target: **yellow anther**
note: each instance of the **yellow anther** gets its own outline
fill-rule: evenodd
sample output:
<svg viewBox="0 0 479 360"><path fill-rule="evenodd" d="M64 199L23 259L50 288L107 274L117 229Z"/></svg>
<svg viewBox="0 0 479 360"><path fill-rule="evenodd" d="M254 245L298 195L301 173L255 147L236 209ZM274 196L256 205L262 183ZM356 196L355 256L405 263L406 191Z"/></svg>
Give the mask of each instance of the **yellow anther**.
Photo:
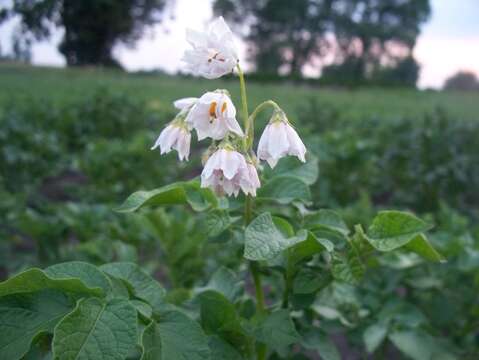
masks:
<svg viewBox="0 0 479 360"><path fill-rule="evenodd" d="M210 117L215 118L216 118L216 108L217 104L216 102L212 102L210 105L209 109L209 113Z"/></svg>

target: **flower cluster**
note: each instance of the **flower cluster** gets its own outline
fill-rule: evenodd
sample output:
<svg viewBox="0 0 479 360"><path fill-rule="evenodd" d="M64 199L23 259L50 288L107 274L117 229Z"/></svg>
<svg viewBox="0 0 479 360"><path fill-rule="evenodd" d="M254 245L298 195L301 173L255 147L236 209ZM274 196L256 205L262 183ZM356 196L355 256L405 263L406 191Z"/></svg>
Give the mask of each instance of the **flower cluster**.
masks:
<svg viewBox="0 0 479 360"><path fill-rule="evenodd" d="M257 170L258 160L266 160L272 169L283 156L292 155L305 162L306 148L297 133L289 122L284 112L274 103L274 112L259 141L256 157L249 145L252 135L244 132L236 118L236 109L227 90L218 89L207 93L198 98L186 98L175 101L174 106L180 111L161 133L152 149L160 148L162 154L169 153L173 148L177 151L180 160L188 160L190 152L191 131L195 130L199 141L209 138L212 140L201 176L201 186L213 189L217 194L238 195L240 190L247 195L256 196L256 190L261 186ZM221 16L211 24L206 33L188 30L187 39L193 49L186 52L183 60L187 63L188 70L194 74L210 79L214 79L233 72L235 68L239 69L238 58L233 41L233 34Z"/></svg>

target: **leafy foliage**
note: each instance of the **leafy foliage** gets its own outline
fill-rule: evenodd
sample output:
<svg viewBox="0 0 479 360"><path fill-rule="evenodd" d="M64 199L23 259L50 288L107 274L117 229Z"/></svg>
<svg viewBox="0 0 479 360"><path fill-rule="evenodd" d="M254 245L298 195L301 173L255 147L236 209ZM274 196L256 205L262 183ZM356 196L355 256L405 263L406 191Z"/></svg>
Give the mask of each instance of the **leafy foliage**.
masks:
<svg viewBox="0 0 479 360"><path fill-rule="evenodd" d="M0 343L0 358L47 358L67 347L74 348L58 330L71 331L71 339L81 339L78 325L91 330L104 352L113 358L144 359L168 358L217 359L247 359L254 356L256 344L267 344L269 358L314 358L337 359L344 355L385 358L393 356L415 358L473 358L477 351L477 269L479 265L475 203L477 124L439 112L418 118L365 118L361 121L344 121L345 109L299 108L296 126L310 135L308 160L305 165L293 159L282 159L274 170L266 168L261 179L265 192L256 201L250 226L243 225L242 197L225 200L214 196L190 179L198 174L198 164L172 166L173 155L158 162L158 154L145 151L153 141L160 123L172 114L162 108L152 108L136 98L101 89L79 101L64 104L32 102L9 104L0 111L1 175L1 276L9 279L0 284L0 333L7 335ZM261 245L269 244L256 263L261 273L268 311L255 310L254 286L246 271L245 247ZM135 190L142 188L151 200L139 199L122 214L112 211ZM101 319L110 341L90 319L102 309ZM115 313L130 321L120 324L115 320ZM163 185L179 177L179 181L166 190ZM386 206L409 211L383 211ZM90 340L87 350L98 351ZM113 339L122 339L119 347Z"/></svg>

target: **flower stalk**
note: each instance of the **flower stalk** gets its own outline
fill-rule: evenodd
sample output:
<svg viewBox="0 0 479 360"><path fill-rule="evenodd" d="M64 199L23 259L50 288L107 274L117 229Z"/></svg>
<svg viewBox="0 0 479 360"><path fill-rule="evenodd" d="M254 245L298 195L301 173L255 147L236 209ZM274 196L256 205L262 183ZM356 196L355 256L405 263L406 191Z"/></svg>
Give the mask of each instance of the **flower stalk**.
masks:
<svg viewBox="0 0 479 360"><path fill-rule="evenodd" d="M245 131L245 136L243 142L244 150L247 154L251 147L249 144L250 143L249 139L254 137L254 132L250 128L251 126L249 118L248 110L248 106L245 81L244 74L239 64L238 63L237 68L240 84L240 92L242 105L243 119L243 124Z"/></svg>
<svg viewBox="0 0 479 360"><path fill-rule="evenodd" d="M243 117L243 124L245 131L245 135L243 145L245 153L249 153L251 151L254 139L254 129L253 122L254 118L250 117L248 113L248 105L246 91L246 86L243 71L238 63L237 68L240 84L240 89ZM249 261L249 267L253 280L255 288L256 304L257 313L263 313L265 310L265 303L260 271L258 263L254 261ZM247 195L245 203L244 218L246 227L252 221L254 201L252 195ZM266 360L267 349L265 344L257 343L256 348L257 360Z"/></svg>
<svg viewBox="0 0 479 360"><path fill-rule="evenodd" d="M248 123L252 130L253 130L247 140L248 144L247 145L248 147L252 147L254 139L254 128L255 120L258 114L265 109L270 106L273 107L274 111L282 111L278 104L272 100L268 100L259 104L252 113L249 117ZM248 132L245 133L248 134Z"/></svg>
<svg viewBox="0 0 479 360"><path fill-rule="evenodd" d="M205 32L187 30L187 40L191 46L185 53L183 60L190 72L208 79L215 79L236 71L239 79L242 110L241 110L243 129L237 120L237 111L228 91L224 89L209 91L198 97L181 98L174 102L174 106L180 111L174 119L161 133L153 148L160 147L161 155L176 149L181 160L189 160L191 132L195 131L199 141L210 138L211 144L202 157L201 188L209 188L219 196L238 196L241 190L245 195L244 210L244 225L246 229L253 220L254 200L261 185L258 173L260 160L265 160L272 169L281 158L289 155L298 157L300 161L305 161L306 148L279 105L272 100L264 101L249 116L245 76L239 62L231 31L222 16L211 23ZM263 288L259 261L249 261L248 265L255 288L256 308L257 315L268 313ZM253 150L256 115L272 106L272 115L260 137L256 151ZM266 343L256 342L256 359L266 360L268 350ZM283 307L288 307L288 295L292 285L292 277L288 275L285 279L286 286L283 296Z"/></svg>

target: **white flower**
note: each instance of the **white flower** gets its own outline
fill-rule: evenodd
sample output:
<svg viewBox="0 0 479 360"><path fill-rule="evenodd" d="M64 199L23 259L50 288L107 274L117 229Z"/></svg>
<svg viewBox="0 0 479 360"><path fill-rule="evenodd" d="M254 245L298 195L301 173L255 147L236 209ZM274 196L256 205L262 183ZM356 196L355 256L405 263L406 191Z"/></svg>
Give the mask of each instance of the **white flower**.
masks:
<svg viewBox="0 0 479 360"><path fill-rule="evenodd" d="M270 123L266 127L259 141L257 154L259 159L267 161L271 168L275 167L279 159L287 155L297 156L302 162L305 162L305 158L306 148L297 133L289 123L283 113L278 116L274 117Z"/></svg>
<svg viewBox="0 0 479 360"><path fill-rule="evenodd" d="M193 106L198 100L198 98L190 97L188 98L182 98L177 100L173 102L173 104L177 109L182 110L187 109Z"/></svg>
<svg viewBox="0 0 479 360"><path fill-rule="evenodd" d="M184 53L183 61L187 63L187 70L196 75L202 76L208 79L215 79L232 72L238 61L238 57L235 49L232 32L222 17L219 17L211 23L205 33L189 29L187 31L186 37L192 48Z"/></svg>
<svg viewBox="0 0 479 360"><path fill-rule="evenodd" d="M188 160L190 151L191 134L185 125L175 121L163 129L151 150L155 149L159 146L162 154L170 152L172 148L177 150L179 159L180 161L184 159Z"/></svg>
<svg viewBox="0 0 479 360"><path fill-rule="evenodd" d="M233 195L238 196L240 189L246 194L256 195L256 190L260 185L257 173L254 165L247 163L243 155L236 151L227 148L223 148L216 151L207 161L201 175L201 186L211 188L219 195L226 193L229 196Z"/></svg>
<svg viewBox="0 0 479 360"><path fill-rule="evenodd" d="M249 194L253 196L256 196L256 189L258 189L261 185L256 168L252 163L247 162L247 167L245 171L243 173L242 180L240 184L240 185L242 189L245 194Z"/></svg>
<svg viewBox="0 0 479 360"><path fill-rule="evenodd" d="M196 129L198 136L198 141L208 137L217 140L223 139L229 131L233 132L240 136L244 136L243 132L236 119L236 110L231 100L228 95L222 92L207 92L193 105L186 118L186 122L192 127Z"/></svg>

